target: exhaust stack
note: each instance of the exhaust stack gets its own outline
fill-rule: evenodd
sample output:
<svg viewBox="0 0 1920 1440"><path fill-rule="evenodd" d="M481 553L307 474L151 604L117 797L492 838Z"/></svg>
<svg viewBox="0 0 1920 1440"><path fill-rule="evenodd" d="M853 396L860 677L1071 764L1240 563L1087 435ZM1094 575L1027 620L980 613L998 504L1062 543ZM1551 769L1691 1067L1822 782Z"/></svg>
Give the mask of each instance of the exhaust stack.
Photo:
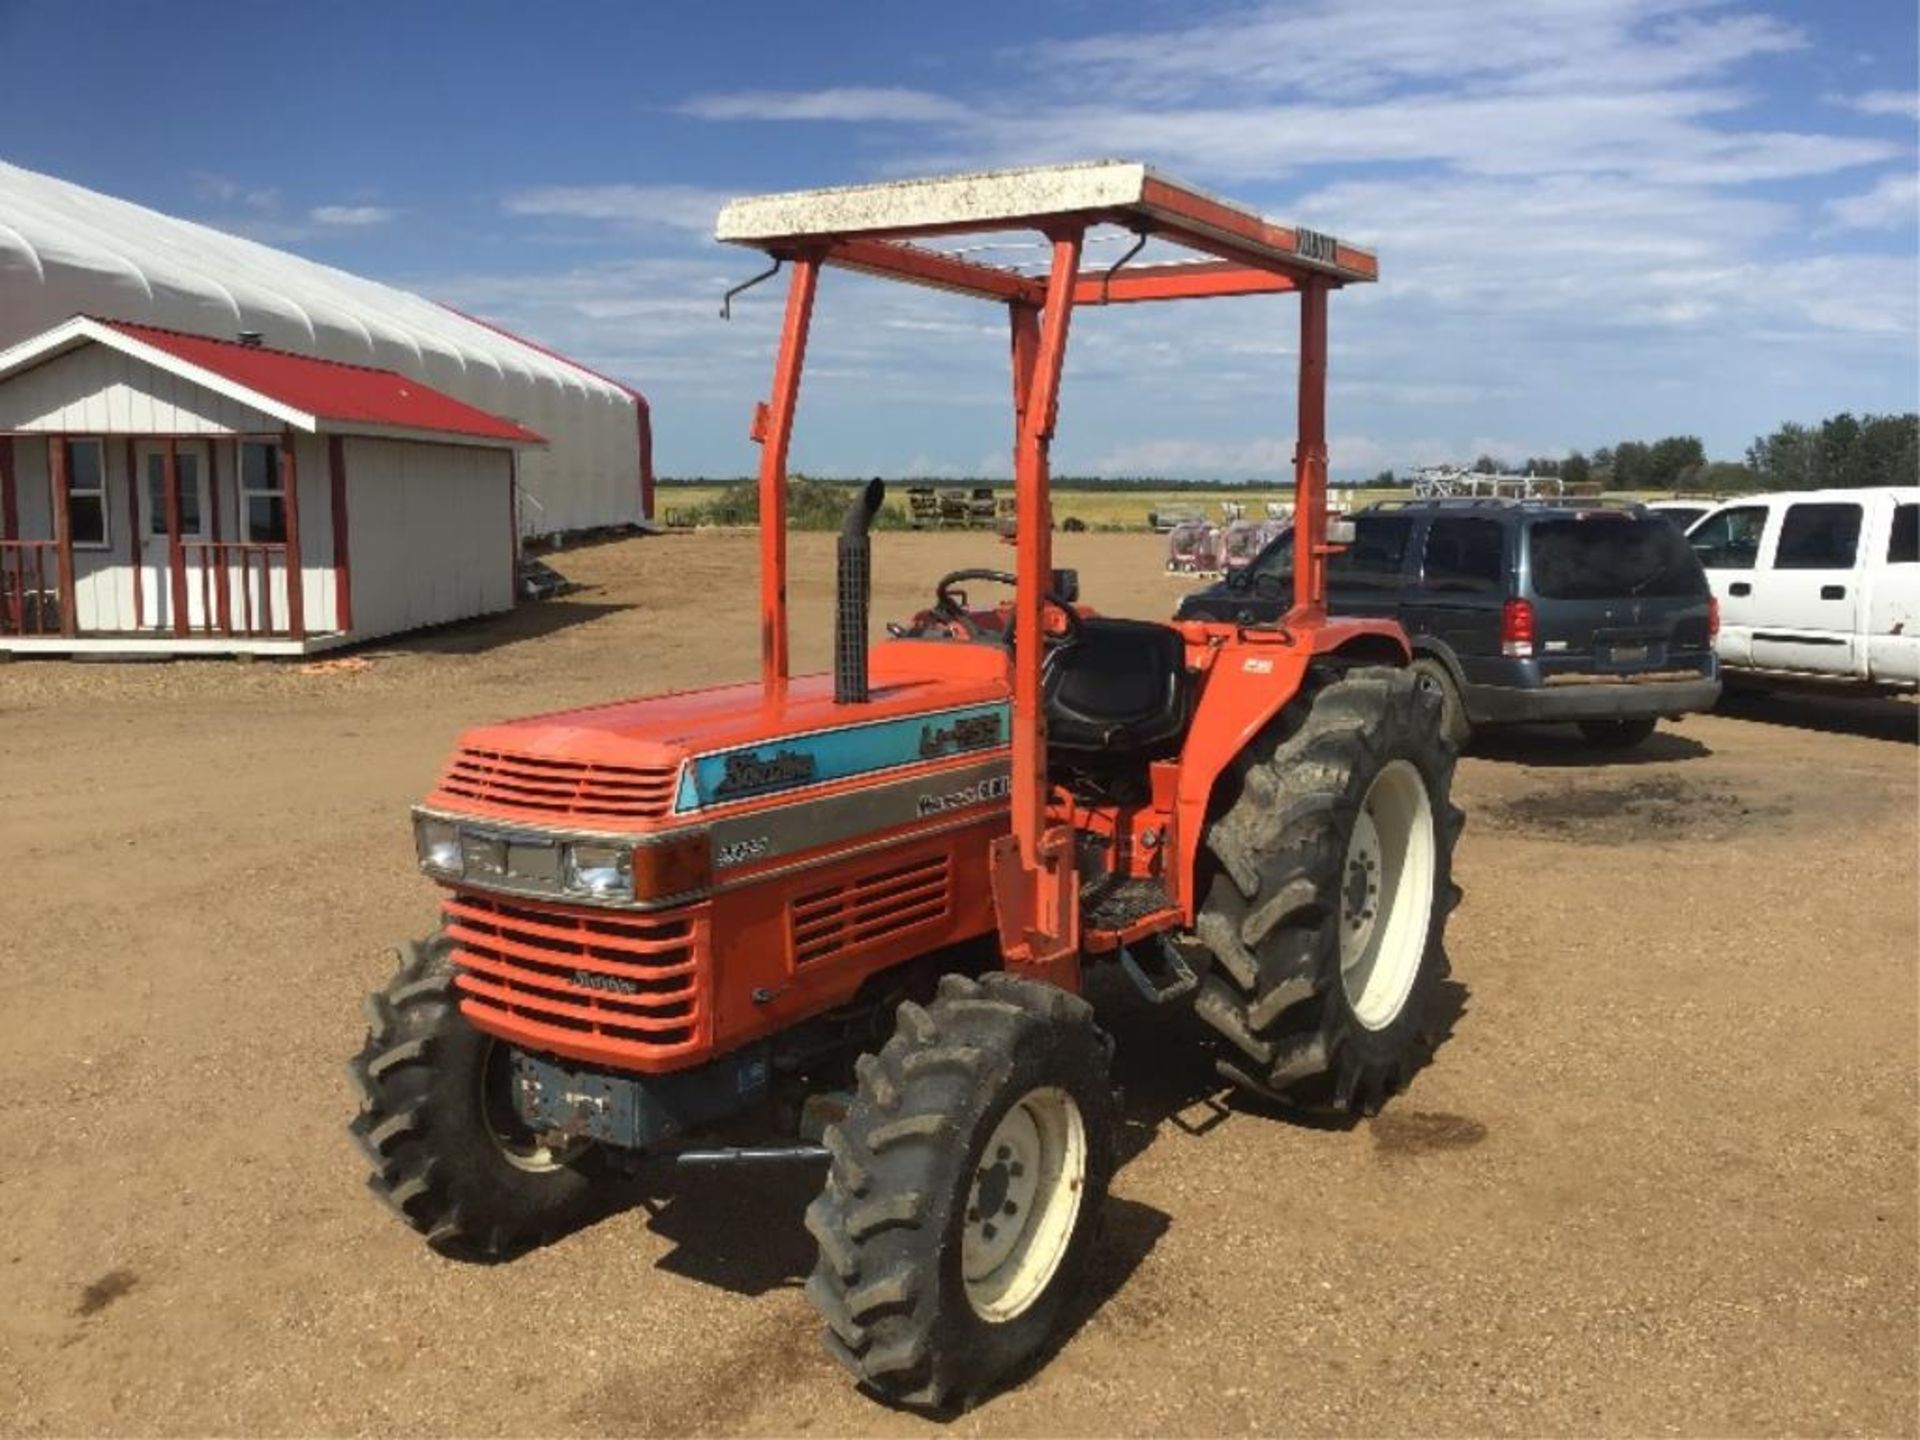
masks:
<svg viewBox="0 0 1920 1440"><path fill-rule="evenodd" d="M867 635L871 592L871 551L869 530L885 496L885 483L876 476L848 508L837 546L837 575L835 645L835 700L837 704L865 703L869 698Z"/></svg>

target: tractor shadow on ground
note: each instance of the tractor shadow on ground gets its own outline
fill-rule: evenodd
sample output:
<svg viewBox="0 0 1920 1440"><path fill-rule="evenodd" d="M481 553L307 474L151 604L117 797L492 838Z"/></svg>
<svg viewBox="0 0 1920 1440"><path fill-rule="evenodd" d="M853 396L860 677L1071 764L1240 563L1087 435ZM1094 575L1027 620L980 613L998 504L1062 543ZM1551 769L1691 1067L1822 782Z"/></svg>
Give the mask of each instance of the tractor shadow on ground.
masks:
<svg viewBox="0 0 1920 1440"><path fill-rule="evenodd" d="M1125 1095L1117 1164L1122 1167L1149 1147L1165 1126L1199 1139L1236 1117L1340 1134L1357 1128L1367 1117L1339 1110L1308 1088L1297 1101L1250 1094L1224 1079L1213 1063L1222 1053L1214 1036L1188 1011L1167 1014L1143 1002L1117 973L1104 969L1088 976L1088 996L1099 1010L1101 1023L1116 1038L1115 1079ZM1443 980L1435 1001L1435 1051L1442 1051L1469 1009L1470 989L1458 979Z"/></svg>
<svg viewBox="0 0 1920 1440"><path fill-rule="evenodd" d="M1711 756L1711 748L1698 739L1675 731L1668 723L1639 745L1615 751L1588 743L1572 726L1520 726L1487 730L1473 737L1463 758L1536 768L1571 768L1594 769L1681 762Z"/></svg>
<svg viewBox="0 0 1920 1440"><path fill-rule="evenodd" d="M648 1229L673 1247L656 1262L662 1270L750 1297L803 1284L815 1261L815 1243L803 1225L804 1211L823 1183L824 1165L787 1163L754 1167L666 1170L627 1182L622 1199L608 1208L644 1210ZM1199 1139L1236 1117L1326 1131L1351 1132L1363 1118L1310 1103L1295 1104L1246 1094L1232 1087L1216 1070L1209 1032L1182 1006L1158 1008L1146 1003L1113 966L1090 971L1086 992L1116 1043L1113 1077L1122 1099L1114 1165L1118 1173L1147 1149L1167 1126ZM1110 1196L1085 1282L1052 1349L1065 1345L1122 1288L1174 1222L1155 1206ZM1439 1045L1443 1046L1467 1011L1468 987L1454 979L1442 984L1436 1016Z"/></svg>

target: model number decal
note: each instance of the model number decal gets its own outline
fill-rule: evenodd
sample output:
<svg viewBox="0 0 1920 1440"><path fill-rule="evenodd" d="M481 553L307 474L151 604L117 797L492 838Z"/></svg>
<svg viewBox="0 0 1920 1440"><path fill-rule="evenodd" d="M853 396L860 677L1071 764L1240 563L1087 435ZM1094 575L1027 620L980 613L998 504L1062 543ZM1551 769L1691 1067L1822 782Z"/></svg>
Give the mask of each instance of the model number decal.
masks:
<svg viewBox="0 0 1920 1440"><path fill-rule="evenodd" d="M739 865L766 855L771 849L770 836L760 835L720 844L716 848L714 861L716 868L726 868Z"/></svg>
<svg viewBox="0 0 1920 1440"><path fill-rule="evenodd" d="M1295 248L1298 255L1304 259L1332 264L1337 260L1337 242L1333 236L1304 228L1295 230Z"/></svg>
<svg viewBox="0 0 1920 1440"><path fill-rule="evenodd" d="M970 806L1008 798L1011 789L1010 776L995 776L953 791L937 794L922 794L917 799L917 812L920 818Z"/></svg>

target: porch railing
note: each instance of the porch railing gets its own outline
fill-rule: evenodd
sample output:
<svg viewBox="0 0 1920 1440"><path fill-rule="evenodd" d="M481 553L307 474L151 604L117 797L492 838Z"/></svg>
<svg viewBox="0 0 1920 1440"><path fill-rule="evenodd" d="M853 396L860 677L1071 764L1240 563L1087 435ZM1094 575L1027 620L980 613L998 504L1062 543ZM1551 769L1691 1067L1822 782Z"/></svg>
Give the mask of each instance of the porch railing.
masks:
<svg viewBox="0 0 1920 1440"><path fill-rule="evenodd" d="M62 622L58 546L53 540L0 540L0 634L20 636L47 636L61 634Z"/></svg>
<svg viewBox="0 0 1920 1440"><path fill-rule="evenodd" d="M200 540L183 540L181 546L189 573L196 574L200 600L199 623L194 628L202 632L253 637L292 634L290 587L301 582L297 571L289 572L286 543ZM281 594L276 606L276 577Z"/></svg>

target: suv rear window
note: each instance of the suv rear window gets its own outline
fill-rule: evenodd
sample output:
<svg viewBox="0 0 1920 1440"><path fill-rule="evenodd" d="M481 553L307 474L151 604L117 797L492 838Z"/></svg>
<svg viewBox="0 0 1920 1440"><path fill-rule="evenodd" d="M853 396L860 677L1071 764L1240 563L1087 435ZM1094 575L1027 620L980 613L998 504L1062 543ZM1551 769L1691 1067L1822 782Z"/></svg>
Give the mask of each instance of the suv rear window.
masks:
<svg viewBox="0 0 1920 1440"><path fill-rule="evenodd" d="M1575 600L1630 596L1699 596L1708 591L1704 574L1680 531L1663 519L1610 516L1584 519L1540 520L1530 527L1532 589L1541 598Z"/></svg>

